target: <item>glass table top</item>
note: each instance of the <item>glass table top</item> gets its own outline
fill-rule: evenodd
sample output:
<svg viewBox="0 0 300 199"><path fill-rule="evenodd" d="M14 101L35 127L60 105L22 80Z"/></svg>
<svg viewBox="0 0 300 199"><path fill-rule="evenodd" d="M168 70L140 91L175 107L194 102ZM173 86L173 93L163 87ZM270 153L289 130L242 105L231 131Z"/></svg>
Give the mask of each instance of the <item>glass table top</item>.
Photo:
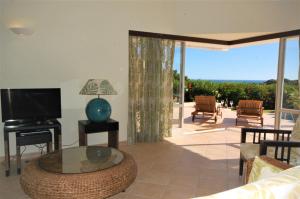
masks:
<svg viewBox="0 0 300 199"><path fill-rule="evenodd" d="M97 146L82 146L78 147L68 148L53 152L42 156L39 160L39 166L43 169L50 172L59 173L66 173L64 174L71 173L84 173L97 171L109 168L114 166L118 164L122 161L124 157L122 153L118 150L113 148Z"/></svg>

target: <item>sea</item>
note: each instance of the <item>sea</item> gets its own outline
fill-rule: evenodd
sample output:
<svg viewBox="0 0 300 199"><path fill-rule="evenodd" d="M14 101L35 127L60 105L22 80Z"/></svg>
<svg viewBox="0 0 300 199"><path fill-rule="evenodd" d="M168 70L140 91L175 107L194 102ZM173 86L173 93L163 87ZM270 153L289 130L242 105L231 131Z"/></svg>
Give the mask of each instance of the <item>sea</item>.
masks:
<svg viewBox="0 0 300 199"><path fill-rule="evenodd" d="M210 81L218 83L228 82L231 83L254 83L258 84L266 82L268 80L223 80L207 79L202 79L200 80Z"/></svg>

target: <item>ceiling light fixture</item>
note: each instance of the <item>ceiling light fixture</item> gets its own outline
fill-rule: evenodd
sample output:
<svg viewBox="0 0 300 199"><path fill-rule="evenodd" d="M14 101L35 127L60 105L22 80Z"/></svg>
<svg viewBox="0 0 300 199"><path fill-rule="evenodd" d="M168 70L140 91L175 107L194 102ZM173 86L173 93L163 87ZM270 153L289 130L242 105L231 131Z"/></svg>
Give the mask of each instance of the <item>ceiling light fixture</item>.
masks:
<svg viewBox="0 0 300 199"><path fill-rule="evenodd" d="M9 29L14 33L19 36L28 36L33 34L34 32L34 30L30 28L26 27L10 27Z"/></svg>

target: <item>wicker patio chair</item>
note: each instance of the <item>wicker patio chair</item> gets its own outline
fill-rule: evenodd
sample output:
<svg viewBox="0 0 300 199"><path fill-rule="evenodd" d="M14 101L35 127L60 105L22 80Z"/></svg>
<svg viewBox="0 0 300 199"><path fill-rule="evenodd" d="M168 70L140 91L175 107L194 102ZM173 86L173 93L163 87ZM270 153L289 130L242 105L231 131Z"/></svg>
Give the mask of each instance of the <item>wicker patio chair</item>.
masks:
<svg viewBox="0 0 300 199"><path fill-rule="evenodd" d="M240 159L239 171L239 175L242 176L243 174L243 169L244 163L252 159L256 156L261 155L266 155L275 159L285 162L289 164L290 162L291 148L300 148L300 142L289 141L293 132L289 130L260 129L252 128L242 128L241 131ZM267 140L267 135L270 135L274 136L274 140ZM251 139L251 142L247 142L247 137Z"/></svg>
<svg viewBox="0 0 300 199"><path fill-rule="evenodd" d="M201 113L202 111L203 118L205 114L209 114L213 116L211 117L217 122L218 109L216 107L216 100L215 96L195 96L195 111L192 112L192 121L194 122L196 114L197 116L199 112Z"/></svg>
<svg viewBox="0 0 300 199"><path fill-rule="evenodd" d="M260 120L261 126L263 126L263 120L264 122L263 115L263 101L255 100L239 100L238 106L236 107L237 109L237 113L236 124L237 126L238 119L241 118L255 118L259 120Z"/></svg>

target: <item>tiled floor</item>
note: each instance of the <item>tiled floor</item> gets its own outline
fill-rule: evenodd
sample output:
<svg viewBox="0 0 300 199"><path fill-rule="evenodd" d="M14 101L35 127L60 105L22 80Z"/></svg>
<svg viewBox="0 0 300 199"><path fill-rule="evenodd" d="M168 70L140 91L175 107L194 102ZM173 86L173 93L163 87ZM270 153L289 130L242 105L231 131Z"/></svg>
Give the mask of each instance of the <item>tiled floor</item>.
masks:
<svg viewBox="0 0 300 199"><path fill-rule="evenodd" d="M118 195L112 198L117 198L164 199L180 199L198 197L214 193L236 187L242 184L242 180L238 175L239 142L240 138L240 129L230 129L218 131L200 132L189 132L185 133L178 129L175 129L174 136L161 143L151 144L140 144L133 146L122 146L123 150L127 151L135 157L138 165L138 176L134 184L124 193Z"/></svg>
<svg viewBox="0 0 300 199"><path fill-rule="evenodd" d="M242 180L238 175L239 148L240 136L240 128L245 126L250 127L260 127L259 123L248 123L244 121L239 122L238 126L235 125L236 112L229 109L222 109L223 115L222 119L219 116L217 124L208 118L204 119L198 119L193 123L191 120L191 112L194 110L193 103L187 103L185 106L184 128L180 129L174 125L173 132L173 136L160 143L142 144L131 145L121 144L121 149L133 155L138 165L138 176L134 183L125 192L112 197L112 199L181 199L199 197L233 188L242 184ZM21 199L28 198L23 192L19 184L19 177L14 173L9 178L0 175L0 199ZM273 128L274 120L274 114L270 113L264 113L265 123L264 128ZM294 123L284 119L282 128L291 129ZM178 109L174 108L174 118L178 117ZM4 171L3 165L0 165L0 171ZM12 165L14 172L16 170L14 165Z"/></svg>
<svg viewBox="0 0 300 199"><path fill-rule="evenodd" d="M190 198L207 195L239 186L243 180L238 175L238 164L239 150L240 130L236 128L229 128L224 130L208 131L189 131L185 132L179 129L174 129L174 136L160 143L130 145L121 144L121 149L133 155L138 165L138 175L136 181L123 193L119 194L111 198L117 199L122 198L129 199L179 199ZM20 188L19 181L19 177L14 174L7 178L0 174L0 199L20 199L27 198ZM2 172L5 169L1 168Z"/></svg>

